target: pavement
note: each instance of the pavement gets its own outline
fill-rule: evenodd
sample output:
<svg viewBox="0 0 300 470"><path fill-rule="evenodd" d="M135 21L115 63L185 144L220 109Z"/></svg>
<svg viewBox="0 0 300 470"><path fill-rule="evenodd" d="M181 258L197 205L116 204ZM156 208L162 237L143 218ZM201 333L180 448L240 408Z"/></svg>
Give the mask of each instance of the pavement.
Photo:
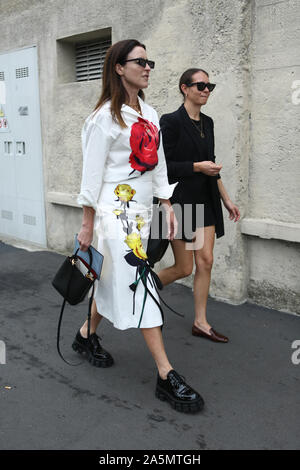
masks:
<svg viewBox="0 0 300 470"><path fill-rule="evenodd" d="M156 371L154 363L140 332L134 329L119 331L104 319L99 330L103 346L113 354L115 366L105 369L93 367L87 362L75 367L64 364L56 350L56 334L61 298L51 285L51 280L65 256L49 251L28 251L0 242L0 339L6 347L6 364L0 364L0 449L5 450L155 450L300 449L300 433L300 350L298 356L292 344L296 339L300 348L300 317L247 303L237 306L208 299L208 319L215 329L231 338L228 344L214 343L206 339L193 337L191 333L193 318L193 295L190 289L176 282L161 292L165 300L177 310L186 313L183 319L165 309L164 341L171 364L204 397L205 407L202 412L192 415L176 412L168 403L159 401L155 396ZM67 305L63 319L61 348L68 361L78 362L79 357L71 348L73 337L87 315L87 301L74 307Z"/></svg>

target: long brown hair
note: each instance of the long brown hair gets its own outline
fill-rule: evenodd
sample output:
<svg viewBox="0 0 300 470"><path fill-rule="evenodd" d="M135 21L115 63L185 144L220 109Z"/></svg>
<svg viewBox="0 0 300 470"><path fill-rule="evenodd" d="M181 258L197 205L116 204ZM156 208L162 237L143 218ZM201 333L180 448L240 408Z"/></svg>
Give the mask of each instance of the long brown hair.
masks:
<svg viewBox="0 0 300 470"><path fill-rule="evenodd" d="M125 40L119 41L110 47L107 52L104 63L102 81L102 90L101 95L94 109L94 111L100 108L103 104L109 100L111 100L111 112L113 119L119 123L121 127L125 128L127 127L121 115L121 107L129 98L128 94L122 82L120 75L116 72L115 67L117 63L123 65L128 55L137 46L143 47L146 51L145 45L134 39ZM144 100L144 93L140 88L138 95Z"/></svg>

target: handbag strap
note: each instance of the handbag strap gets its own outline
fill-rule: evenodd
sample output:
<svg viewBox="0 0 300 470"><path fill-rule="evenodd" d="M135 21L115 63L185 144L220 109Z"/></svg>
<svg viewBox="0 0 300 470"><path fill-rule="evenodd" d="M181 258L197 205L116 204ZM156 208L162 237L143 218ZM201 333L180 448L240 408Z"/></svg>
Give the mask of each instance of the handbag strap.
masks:
<svg viewBox="0 0 300 470"><path fill-rule="evenodd" d="M65 307L66 302L66 298L65 297L62 305L59 319L58 323L57 334L57 349L58 353L64 362L68 364L68 365L75 366L82 364L84 361L77 363L71 363L66 360L63 356L60 349L60 333L63 314ZM90 335L91 310L94 294L94 283L93 281L92 288L92 293L89 300L88 319L88 339ZM71 274L68 284L66 297L68 296L69 290L71 283L72 276ZM72 270L76 269L75 265L72 265ZM73 258L72 256L71 259Z"/></svg>
<svg viewBox="0 0 300 470"><path fill-rule="evenodd" d="M90 274L90 269L91 271L93 261L93 257L92 252L90 248L88 248L89 257L89 261L88 274ZM77 259L77 254L80 249L81 248L78 248L72 257L73 259Z"/></svg>

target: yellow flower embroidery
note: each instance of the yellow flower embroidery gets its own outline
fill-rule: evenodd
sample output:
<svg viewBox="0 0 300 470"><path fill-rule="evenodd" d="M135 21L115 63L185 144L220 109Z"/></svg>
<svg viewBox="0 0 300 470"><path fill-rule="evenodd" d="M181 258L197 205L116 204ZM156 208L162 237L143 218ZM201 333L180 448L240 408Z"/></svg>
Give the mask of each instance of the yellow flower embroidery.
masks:
<svg viewBox="0 0 300 470"><path fill-rule="evenodd" d="M112 211L114 212L113 213L118 217L120 216L120 213L121 215L124 211L120 209L116 209Z"/></svg>
<svg viewBox="0 0 300 470"><path fill-rule="evenodd" d="M136 219L137 225L138 230L140 231L141 229L145 224L144 218L142 216L136 215Z"/></svg>
<svg viewBox="0 0 300 470"><path fill-rule="evenodd" d="M141 240L140 234L138 234L134 232L130 233L132 234L127 235L125 241L129 247L130 248L132 249L134 254L139 258L145 260L148 258L146 253L144 250Z"/></svg>
<svg viewBox="0 0 300 470"><path fill-rule="evenodd" d="M120 201L127 202L131 200L136 192L134 189L132 189L130 185L126 184L120 184L115 188L114 192L119 199Z"/></svg>

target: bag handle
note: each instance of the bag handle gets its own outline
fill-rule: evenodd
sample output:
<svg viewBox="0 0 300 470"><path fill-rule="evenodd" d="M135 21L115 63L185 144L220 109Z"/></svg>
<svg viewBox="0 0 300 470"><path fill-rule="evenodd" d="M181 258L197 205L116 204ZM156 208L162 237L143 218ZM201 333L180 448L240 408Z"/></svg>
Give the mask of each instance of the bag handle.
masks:
<svg viewBox="0 0 300 470"><path fill-rule="evenodd" d="M63 356L60 350L60 336L61 324L66 302L66 298L65 297L62 305L58 324L57 335L57 349L58 353L64 362L72 366L77 366L83 363L84 361L77 363L71 363L66 360ZM89 300L88 319L88 339L90 336L90 329L91 315L91 311L94 294L94 282L93 280L92 287L92 292L91 296ZM68 297L69 291L69 290L71 283L72 275L71 275L68 283L66 297ZM75 258L78 250L77 250L75 254L71 257L70 256L70 261ZM74 269L78 269L72 263L72 271L74 273ZM90 249L89 248L90 260L92 260L92 254Z"/></svg>
<svg viewBox="0 0 300 470"><path fill-rule="evenodd" d="M87 249L89 250L87 250L89 254L89 265L88 274L90 274L90 269L92 268L93 258L92 252L90 248ZM79 247L73 255L72 255L71 259L75 259L77 258L76 256L78 252L80 249Z"/></svg>

